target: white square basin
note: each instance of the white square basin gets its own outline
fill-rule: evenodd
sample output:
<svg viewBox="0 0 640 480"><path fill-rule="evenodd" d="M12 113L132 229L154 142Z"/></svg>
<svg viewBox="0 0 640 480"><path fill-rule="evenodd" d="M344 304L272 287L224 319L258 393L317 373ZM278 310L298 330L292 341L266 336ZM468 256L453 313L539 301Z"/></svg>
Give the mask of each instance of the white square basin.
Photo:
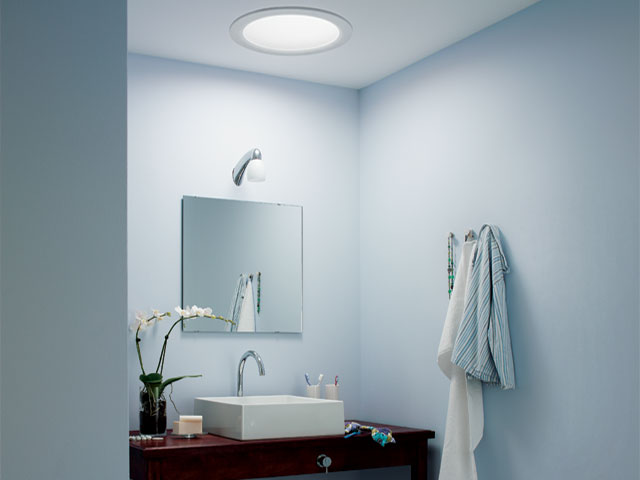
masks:
<svg viewBox="0 0 640 480"><path fill-rule="evenodd" d="M203 416L203 431L214 434L239 440L248 440L344 434L344 406L342 401L318 399L288 395L274 395L272 396L223 397L197 397L194 402L194 414Z"/></svg>

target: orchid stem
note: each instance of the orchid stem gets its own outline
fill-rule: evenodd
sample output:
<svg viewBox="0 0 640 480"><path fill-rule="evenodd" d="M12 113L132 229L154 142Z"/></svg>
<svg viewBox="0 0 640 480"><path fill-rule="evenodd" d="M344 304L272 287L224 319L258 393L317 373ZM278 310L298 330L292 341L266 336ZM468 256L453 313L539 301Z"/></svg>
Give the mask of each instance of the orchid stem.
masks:
<svg viewBox="0 0 640 480"><path fill-rule="evenodd" d="M136 331L136 347L139 360L141 368L143 375L147 375L144 368L142 359L141 355L140 344L141 339L139 337L140 326L139 325Z"/></svg>
<svg viewBox="0 0 640 480"><path fill-rule="evenodd" d="M156 373L162 374L164 366L164 361L166 354L167 343L170 335L175 326L179 323L183 321L185 317L180 317L171 327L168 332L165 336L165 338L162 349L157 368L156 369ZM193 316L186 318L193 318Z"/></svg>

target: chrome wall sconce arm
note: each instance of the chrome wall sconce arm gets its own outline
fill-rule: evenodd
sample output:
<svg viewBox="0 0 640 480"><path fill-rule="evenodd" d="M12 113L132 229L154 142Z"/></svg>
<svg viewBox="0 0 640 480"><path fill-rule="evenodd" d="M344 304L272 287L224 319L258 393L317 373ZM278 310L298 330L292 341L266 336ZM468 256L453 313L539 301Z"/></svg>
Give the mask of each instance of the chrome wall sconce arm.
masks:
<svg viewBox="0 0 640 480"><path fill-rule="evenodd" d="M234 183L238 186L240 186L246 173L247 180L253 182L263 182L266 178L265 170L261 152L259 149L255 148L247 152L237 163L232 172L232 178Z"/></svg>

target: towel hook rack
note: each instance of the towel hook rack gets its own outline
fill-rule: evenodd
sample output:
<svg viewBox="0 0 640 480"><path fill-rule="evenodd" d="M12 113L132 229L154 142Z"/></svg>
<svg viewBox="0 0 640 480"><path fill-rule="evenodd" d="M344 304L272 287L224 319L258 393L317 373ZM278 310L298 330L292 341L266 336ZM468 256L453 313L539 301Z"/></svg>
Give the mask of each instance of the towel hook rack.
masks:
<svg viewBox="0 0 640 480"><path fill-rule="evenodd" d="M464 236L465 241L473 240L475 237L475 232L471 229L469 229L465 234L465 238Z"/></svg>

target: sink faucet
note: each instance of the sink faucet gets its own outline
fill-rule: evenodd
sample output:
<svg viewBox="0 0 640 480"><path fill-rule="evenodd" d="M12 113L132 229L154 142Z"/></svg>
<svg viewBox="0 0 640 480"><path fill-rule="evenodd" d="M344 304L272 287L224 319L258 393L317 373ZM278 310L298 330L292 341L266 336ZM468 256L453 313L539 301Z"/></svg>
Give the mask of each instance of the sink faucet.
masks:
<svg viewBox="0 0 640 480"><path fill-rule="evenodd" d="M241 358L238 366L237 377L237 396L242 398L243 394L243 378L244 366L246 362L247 358L252 357L255 359L258 365L259 375L264 377L265 371L263 362L260 356L257 352L253 350L249 350L243 354Z"/></svg>

